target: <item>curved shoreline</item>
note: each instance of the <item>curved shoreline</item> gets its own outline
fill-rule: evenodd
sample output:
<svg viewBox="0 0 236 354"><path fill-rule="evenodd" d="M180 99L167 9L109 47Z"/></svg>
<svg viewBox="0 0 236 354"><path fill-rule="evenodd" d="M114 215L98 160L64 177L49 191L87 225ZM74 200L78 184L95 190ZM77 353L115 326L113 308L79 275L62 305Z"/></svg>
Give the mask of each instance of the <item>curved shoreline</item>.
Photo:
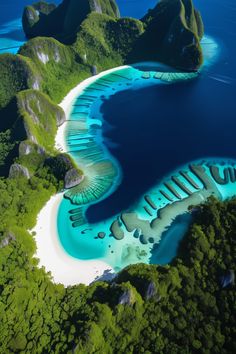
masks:
<svg viewBox="0 0 236 354"><path fill-rule="evenodd" d="M123 66L122 66L107 70L100 73L94 76L90 77L86 79L80 83L67 94L59 105L64 111L66 116L66 121L63 125L59 127L55 138L55 146L58 150L62 152L66 152L65 132L68 118L69 119L72 108L73 103L74 101L80 93L82 93L84 89L98 79L108 74L130 67L129 65L125 65Z"/></svg>
<svg viewBox="0 0 236 354"><path fill-rule="evenodd" d="M36 225L31 231L36 233L35 239L37 247L36 257L40 260L39 265L45 267L46 272L50 272L55 283L60 283L67 287L81 283L88 285L100 277L111 275L114 271L109 265L104 262L98 260L94 261L81 261L70 256L63 248L59 240L57 225L57 215L59 207L63 198L63 193L54 196L47 202L38 215ZM107 70L95 76L89 78L80 83L73 89L72 89L59 105L65 111L66 117L66 121L69 118L73 103L76 98L84 89L86 87L99 78L105 75L129 67L127 66L123 66ZM66 122L58 129L55 139L55 147L61 152L66 152L65 132L67 121Z"/></svg>
<svg viewBox="0 0 236 354"><path fill-rule="evenodd" d="M36 237L37 251L36 255L40 261L39 265L45 267L46 271L51 272L53 278L56 283L61 283L66 286L73 285L80 283L89 284L98 278L109 273L114 271L107 263L100 261L84 261L71 257L63 248L59 240L57 228L57 215L58 209L63 197L61 193L51 198L38 215L37 224L32 231L36 231ZM101 77L113 72L130 67L131 66L126 65L107 70L95 76L89 78L80 83L73 89L67 95L60 104L60 106L65 112L66 116L66 120L69 119L74 100L82 93L85 88ZM58 130L55 140L55 147L61 152L66 152L65 130L68 122L66 121Z"/></svg>
<svg viewBox="0 0 236 354"><path fill-rule="evenodd" d="M108 273L112 273L114 270L105 263L101 261L81 261L70 256L65 252L60 243L57 231L57 214L59 206L63 197L62 193L52 196L51 198L37 216L37 224L31 232L36 232L35 240L37 245L37 251L35 256L39 259L39 266L44 267L47 272L51 272L54 282L63 284L65 286L72 286L81 283L88 285L98 278Z"/></svg>

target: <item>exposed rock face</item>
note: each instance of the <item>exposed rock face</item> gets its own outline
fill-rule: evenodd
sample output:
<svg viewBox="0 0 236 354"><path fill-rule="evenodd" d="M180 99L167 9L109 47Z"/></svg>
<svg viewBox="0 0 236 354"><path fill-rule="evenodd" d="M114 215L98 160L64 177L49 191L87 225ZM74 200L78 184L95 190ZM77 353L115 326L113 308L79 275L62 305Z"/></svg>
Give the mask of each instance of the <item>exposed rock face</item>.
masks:
<svg viewBox="0 0 236 354"><path fill-rule="evenodd" d="M134 49L131 55L130 59L135 61L152 60L157 60L178 68L188 71L197 70L202 63L203 59L202 52L200 45L200 41L203 35L204 31L203 23L199 12L194 7L192 0L163 0L158 3L154 9L150 11L143 19L143 21L147 27L145 32L137 41Z"/></svg>
<svg viewBox="0 0 236 354"><path fill-rule="evenodd" d="M220 279L220 284L222 288L226 288L229 287L234 286L235 282L235 274L234 270L230 270L226 272L225 273Z"/></svg>
<svg viewBox="0 0 236 354"><path fill-rule="evenodd" d="M25 140L27 141L22 141L19 145L19 157L25 156L30 154L34 152L40 155L45 155L45 149L41 147L36 144L31 143L31 141L29 141Z"/></svg>
<svg viewBox="0 0 236 354"><path fill-rule="evenodd" d="M20 119L18 119L18 130L22 131L23 139L21 140L28 140L32 143L38 145L41 149L41 151L48 151L54 149L54 137L56 133L57 127L64 123L66 119L64 111L50 100L47 96L38 91L32 90L27 90L20 92L17 96L17 107ZM31 149L29 144L20 144L19 150L20 154L29 154Z"/></svg>
<svg viewBox="0 0 236 354"><path fill-rule="evenodd" d="M61 126L64 122L65 124L66 118L64 111L60 110L59 109L56 113L56 119L57 127Z"/></svg>
<svg viewBox="0 0 236 354"><path fill-rule="evenodd" d="M84 177L77 169L73 168L66 173L64 181L65 182L64 187L65 185L65 189L69 189L74 187L80 184Z"/></svg>
<svg viewBox="0 0 236 354"><path fill-rule="evenodd" d="M92 66L91 72L93 76L97 75L98 71L97 73L97 68L94 64L94 66Z"/></svg>
<svg viewBox="0 0 236 354"><path fill-rule="evenodd" d="M22 141L19 146L19 155L20 157L26 155L28 155L34 151L34 150L33 146L25 141Z"/></svg>
<svg viewBox="0 0 236 354"><path fill-rule="evenodd" d="M11 165L9 173L9 178L11 178L26 177L28 180L30 177L30 176L29 172L27 168L19 164L15 163L12 165Z"/></svg>
<svg viewBox="0 0 236 354"><path fill-rule="evenodd" d="M134 304L135 300L134 294L133 294L132 290L128 290L124 292L120 297L118 303L121 305L128 305L130 306Z"/></svg>
<svg viewBox="0 0 236 354"><path fill-rule="evenodd" d="M156 296L157 292L156 287L154 283L155 282L151 282L150 284L149 282L148 288L146 292L146 299L148 300Z"/></svg>
<svg viewBox="0 0 236 354"><path fill-rule="evenodd" d="M5 247L9 245L9 243L16 240L15 236L10 232L9 232L7 236L0 241L0 249Z"/></svg>
<svg viewBox="0 0 236 354"><path fill-rule="evenodd" d="M94 12L106 14L113 17L119 17L119 10L115 0L85 0L81 1L75 0L65 0L57 7L53 4L48 4L42 1L35 3L30 6L25 7L22 19L23 28L26 36L30 38L38 36L53 36L61 39L65 36L72 35L78 31L80 25L90 12ZM41 56L44 61L46 57Z"/></svg>

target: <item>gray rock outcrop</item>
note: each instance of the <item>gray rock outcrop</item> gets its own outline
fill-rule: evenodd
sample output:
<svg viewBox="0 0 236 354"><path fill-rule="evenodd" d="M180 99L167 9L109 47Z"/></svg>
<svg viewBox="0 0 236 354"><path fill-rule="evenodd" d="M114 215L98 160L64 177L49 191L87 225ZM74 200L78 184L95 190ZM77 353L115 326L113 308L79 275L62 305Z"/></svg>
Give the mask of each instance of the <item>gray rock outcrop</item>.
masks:
<svg viewBox="0 0 236 354"><path fill-rule="evenodd" d="M64 185L65 189L69 189L74 187L80 184L82 181L84 177L77 169L73 168L66 172L64 181Z"/></svg>
<svg viewBox="0 0 236 354"><path fill-rule="evenodd" d="M9 173L9 178L13 178L24 177L28 179L30 178L30 176L29 172L27 168L19 164L15 163L12 165L11 165Z"/></svg>
<svg viewBox="0 0 236 354"><path fill-rule="evenodd" d="M5 247L9 245L9 243L16 240L15 236L10 232L9 231L8 235L5 236L0 242L0 249Z"/></svg>
<svg viewBox="0 0 236 354"><path fill-rule="evenodd" d="M128 305L130 306L134 304L135 300L134 294L133 294L132 290L128 290L124 292L120 297L118 303L121 305Z"/></svg>

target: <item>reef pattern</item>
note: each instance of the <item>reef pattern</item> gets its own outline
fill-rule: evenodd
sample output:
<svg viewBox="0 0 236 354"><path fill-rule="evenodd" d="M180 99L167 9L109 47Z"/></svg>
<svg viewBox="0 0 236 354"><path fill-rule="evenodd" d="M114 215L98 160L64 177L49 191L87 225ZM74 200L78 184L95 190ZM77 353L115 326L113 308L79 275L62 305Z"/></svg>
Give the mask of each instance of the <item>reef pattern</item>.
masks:
<svg viewBox="0 0 236 354"><path fill-rule="evenodd" d="M143 63L116 70L111 73L97 78L83 90L73 103L72 110L66 128L66 141L68 152L76 163L84 172L84 177L77 186L67 189L64 194L64 199L58 212L58 229L61 242L66 251L74 257L84 260L102 258L117 270L131 263L144 262L149 264L153 248L160 244L163 236L179 215L191 214L197 206L213 195L219 199L223 199L236 193L236 161L230 161L215 159L199 160L183 167L166 177L151 190L147 191L145 195L133 206L119 214L95 224L88 223L85 215L88 208L93 204L106 198L116 190L122 178L122 169L103 143L102 130L104 122L99 110L104 100L116 92L145 86L163 84L167 85L180 81L195 79L200 73L199 72L185 73L174 70L160 64ZM209 60L214 56L217 45L208 38L204 38L203 45L206 55ZM223 190L227 190L226 195Z"/></svg>

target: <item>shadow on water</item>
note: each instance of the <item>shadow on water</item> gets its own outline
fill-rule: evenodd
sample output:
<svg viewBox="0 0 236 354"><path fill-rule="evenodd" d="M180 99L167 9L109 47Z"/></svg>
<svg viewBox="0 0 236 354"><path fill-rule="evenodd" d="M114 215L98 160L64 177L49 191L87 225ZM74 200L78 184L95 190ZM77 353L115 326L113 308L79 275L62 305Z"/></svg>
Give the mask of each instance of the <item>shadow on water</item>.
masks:
<svg viewBox="0 0 236 354"><path fill-rule="evenodd" d="M178 248L179 250L180 243L184 236L186 234L193 219L191 214L186 213L177 217L171 225L162 236L161 242L157 245L154 245L153 249L152 249L149 264L155 264L164 265L168 264L175 258L178 253Z"/></svg>
<svg viewBox="0 0 236 354"><path fill-rule="evenodd" d="M205 75L194 81L175 85L158 85L140 89L123 91L115 94L105 101L101 107L101 112L105 121L115 128L103 130L104 142L108 140L114 142L114 146L106 145L111 153L120 163L123 173L123 179L117 190L106 199L90 207L87 212L87 217L90 223L98 222L127 209L150 188L166 175L188 161L198 159L204 156L235 157L235 133L236 129L234 89L229 85L212 80ZM227 106L227 115L224 114Z"/></svg>

